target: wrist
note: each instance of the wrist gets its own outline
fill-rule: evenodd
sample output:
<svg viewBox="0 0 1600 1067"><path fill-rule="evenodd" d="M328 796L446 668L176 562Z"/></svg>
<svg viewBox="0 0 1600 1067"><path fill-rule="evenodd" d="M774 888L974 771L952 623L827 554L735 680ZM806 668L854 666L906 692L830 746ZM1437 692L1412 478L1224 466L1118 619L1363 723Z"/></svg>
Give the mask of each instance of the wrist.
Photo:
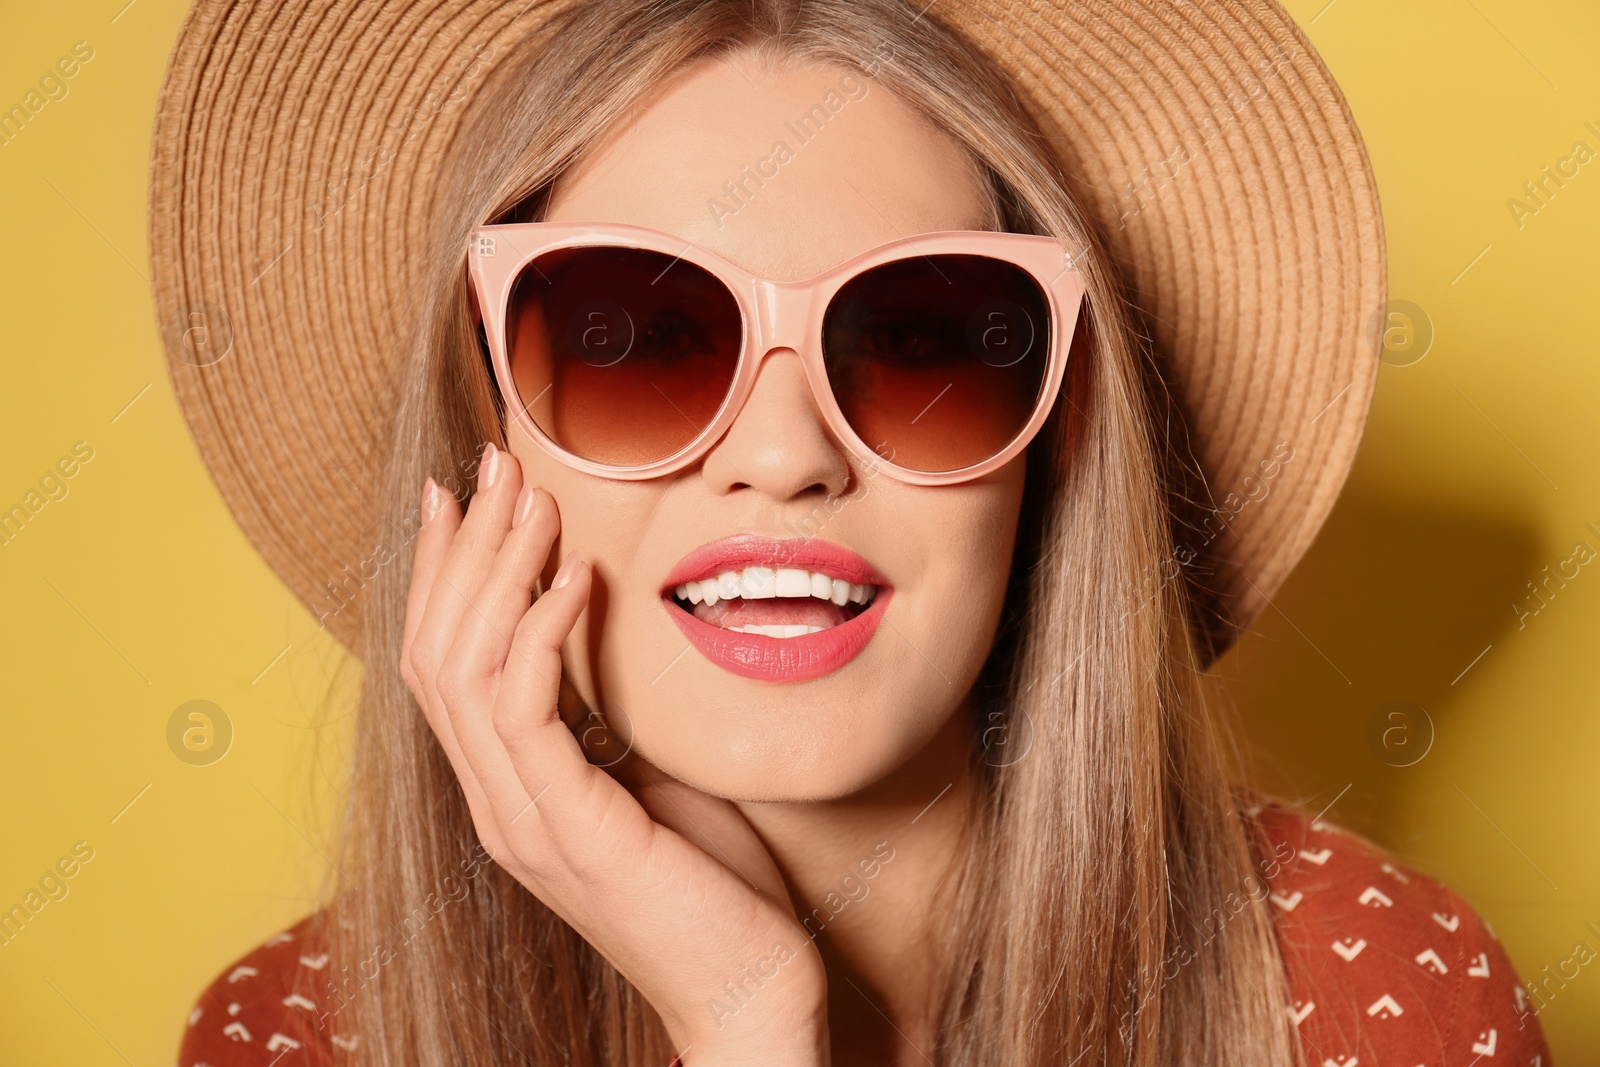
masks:
<svg viewBox="0 0 1600 1067"><path fill-rule="evenodd" d="M677 1003L673 1012L661 1015L684 1067L746 1067L754 1063L767 1067L827 1067L831 1058L826 975L813 945L797 954L781 939L769 955L758 960L696 1009Z"/></svg>
<svg viewBox="0 0 1600 1067"><path fill-rule="evenodd" d="M704 1043L692 1042L679 1054L678 1063L685 1067L748 1067L752 1064L760 1064L764 1067L829 1067L831 1056L827 1028L825 1022L807 1032L772 1035L764 1041L758 1034L737 1042L721 1038L708 1038Z"/></svg>
<svg viewBox="0 0 1600 1067"><path fill-rule="evenodd" d="M813 1012L804 1012L800 1018L748 1020L748 1025L701 1032L693 1035L680 1044L679 1062L685 1067L746 1067L758 1063L765 1067L827 1067L831 1061L830 1036L825 1009Z"/></svg>

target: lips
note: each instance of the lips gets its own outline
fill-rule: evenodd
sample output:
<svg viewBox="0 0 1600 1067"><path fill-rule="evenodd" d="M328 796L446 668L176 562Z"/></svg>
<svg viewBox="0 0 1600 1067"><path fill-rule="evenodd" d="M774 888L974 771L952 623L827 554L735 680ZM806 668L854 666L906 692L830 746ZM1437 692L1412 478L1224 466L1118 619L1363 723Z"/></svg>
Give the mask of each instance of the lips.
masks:
<svg viewBox="0 0 1600 1067"><path fill-rule="evenodd" d="M780 540L740 534L705 545L683 558L663 583L662 598L670 619L708 659L734 674L759 680L793 682L823 676L849 663L870 641L893 593L886 579L862 557L838 545L812 539Z"/></svg>

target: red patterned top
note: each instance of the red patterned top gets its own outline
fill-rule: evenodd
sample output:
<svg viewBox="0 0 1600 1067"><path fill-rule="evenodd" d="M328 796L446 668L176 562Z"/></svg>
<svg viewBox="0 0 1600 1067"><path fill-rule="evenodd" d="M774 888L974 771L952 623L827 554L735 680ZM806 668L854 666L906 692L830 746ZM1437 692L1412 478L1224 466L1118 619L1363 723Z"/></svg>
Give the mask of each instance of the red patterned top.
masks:
<svg viewBox="0 0 1600 1067"><path fill-rule="evenodd" d="M1372 844L1295 810L1271 807L1250 810L1262 843L1263 881L1227 900L1234 914L1265 895L1273 915L1291 988L1290 1015L1298 1029L1307 1067L1550 1067L1551 1060L1536 1014L1494 933L1460 898L1437 883L1394 863ZM269 939L218 977L190 1013L179 1067L331 1067L334 1046L355 1050L360 1036L340 1029L329 958L312 917ZM1231 918L1220 911L1204 920L1166 961L1170 977Z"/></svg>

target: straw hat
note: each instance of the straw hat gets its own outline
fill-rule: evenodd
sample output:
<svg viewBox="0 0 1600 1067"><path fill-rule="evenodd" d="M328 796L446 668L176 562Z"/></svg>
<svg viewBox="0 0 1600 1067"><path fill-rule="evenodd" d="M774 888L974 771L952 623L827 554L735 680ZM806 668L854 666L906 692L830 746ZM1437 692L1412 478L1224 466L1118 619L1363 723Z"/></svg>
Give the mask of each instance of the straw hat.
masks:
<svg viewBox="0 0 1600 1067"><path fill-rule="evenodd" d="M492 67L572 0L297 0L198 0L183 23L161 93L154 133L149 221L154 296L177 398L224 500L267 561L343 643L360 653L360 599L378 543L398 540L374 528L398 346L395 323L406 303L445 150L466 101ZM1344 482L1365 420L1378 367L1375 326L1385 297L1384 248L1376 190L1361 140L1341 93L1301 30L1270 0L1173 4L1165 0L940 0L933 13L999 60L1082 181L1113 252L1149 322L1203 482L1201 508L1179 539L1177 562L1198 581L1217 649L1255 617L1311 542Z"/></svg>

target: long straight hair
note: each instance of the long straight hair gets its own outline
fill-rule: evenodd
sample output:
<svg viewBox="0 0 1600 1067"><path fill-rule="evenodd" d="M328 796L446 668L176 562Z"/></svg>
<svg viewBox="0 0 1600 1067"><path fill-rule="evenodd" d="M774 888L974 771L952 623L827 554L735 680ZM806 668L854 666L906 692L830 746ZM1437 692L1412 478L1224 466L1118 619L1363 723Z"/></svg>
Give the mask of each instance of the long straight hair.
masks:
<svg viewBox="0 0 1600 1067"><path fill-rule="evenodd" d="M930 10L919 18L900 0L583 0L506 58L472 102L457 137L403 369L382 504L384 529L414 520L418 488L429 474L468 496L481 442L505 440L463 276L469 229L489 221L538 219L558 178L613 125L690 62L739 50L838 66L893 94L963 146L988 184L999 229L1056 236L1074 251L1088 291L1061 401L1027 456L1027 483L1005 618L981 682L999 694L1022 758L974 759L978 798L970 812L965 855L948 884L947 971L930 1060L967 1067L1041 1067L1075 1063L1220 1065L1296 1063L1299 1049L1287 1022L1281 958L1264 908L1226 906L1261 885L1231 733L1205 703L1186 592L1172 574L1171 465L1151 434L1160 384L1115 272L1065 170L1002 72ZM359 1034L352 1061L391 1065L561 1064L582 1067L664 1066L674 1053L651 1006L581 937L481 853L462 789L398 672L410 552L374 580L366 612L366 666L338 864L343 882L328 907L337 962L334 1032ZM1189 952L1201 917L1228 916L1226 933Z"/></svg>

